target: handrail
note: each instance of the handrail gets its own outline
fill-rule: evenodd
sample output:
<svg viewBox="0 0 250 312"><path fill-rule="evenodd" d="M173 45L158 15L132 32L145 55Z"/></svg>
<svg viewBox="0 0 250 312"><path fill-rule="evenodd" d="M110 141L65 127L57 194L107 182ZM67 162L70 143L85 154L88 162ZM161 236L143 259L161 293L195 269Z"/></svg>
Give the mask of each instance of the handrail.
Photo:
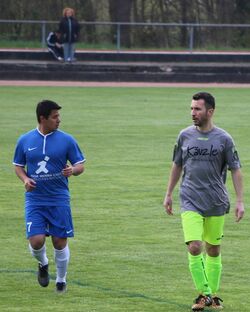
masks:
<svg viewBox="0 0 250 312"><path fill-rule="evenodd" d="M231 24L225 23L227 24L220 23L216 24L212 23L171 23L147 22L118 22L96 21L79 21L79 25L107 25L116 26L116 48L118 52L121 48L121 26L137 26L170 27L186 27L189 32L189 51L192 52L194 43L194 29L203 27L222 28L250 28L250 24ZM0 19L0 23L11 23L34 24L41 24L41 42L43 49L46 45L46 24L58 24L58 21L42 20L14 20Z"/></svg>
<svg viewBox="0 0 250 312"><path fill-rule="evenodd" d="M195 27L228 27L232 28L236 27L242 27L249 28L250 24L240 24L218 23L171 23L149 22L118 22L98 21L77 21L81 24L94 25L121 25L127 26L131 25L136 26L136 25L141 26L174 26ZM40 24L46 22L44 23L51 24L57 24L58 22L59 21L41 20L14 20L0 19L0 23L31 23Z"/></svg>

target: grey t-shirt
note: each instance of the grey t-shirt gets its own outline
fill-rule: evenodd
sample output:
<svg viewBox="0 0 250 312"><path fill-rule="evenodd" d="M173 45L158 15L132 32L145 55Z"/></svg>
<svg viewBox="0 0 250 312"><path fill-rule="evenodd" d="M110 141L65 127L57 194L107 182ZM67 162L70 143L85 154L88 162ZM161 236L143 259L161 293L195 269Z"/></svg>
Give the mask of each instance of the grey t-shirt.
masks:
<svg viewBox="0 0 250 312"><path fill-rule="evenodd" d="M215 126L211 131L205 133L201 132L194 126L190 126L180 132L174 151L173 160L178 166L182 166L183 174L180 189L181 211L196 211L205 217L212 216L220 216L229 212L230 205L227 191L225 186L226 172L227 169L237 169L241 166L235 146L232 138L227 132Z"/></svg>

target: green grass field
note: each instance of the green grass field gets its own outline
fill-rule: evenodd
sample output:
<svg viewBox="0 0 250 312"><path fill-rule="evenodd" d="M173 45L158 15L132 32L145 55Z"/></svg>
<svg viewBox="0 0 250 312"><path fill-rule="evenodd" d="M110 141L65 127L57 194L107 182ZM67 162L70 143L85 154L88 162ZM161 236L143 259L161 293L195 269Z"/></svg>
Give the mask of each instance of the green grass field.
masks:
<svg viewBox="0 0 250 312"><path fill-rule="evenodd" d="M173 146L179 130L190 124L190 102L192 94L200 90L191 88L83 88L31 87L0 87L1 96L0 103L1 110L0 121L0 160L0 214L1 218L0 235L1 256L0 279L0 311L61 311L108 312L112 311L151 312L180 312L190 311L190 306L196 294L188 269L186 249L183 241L178 204L178 191L175 192L175 214L172 218L165 214L162 204L171 164ZM51 243L48 239L47 244L52 280L48 288L41 288L36 281L37 262L29 255L25 233L23 214L23 196L24 188L13 172L12 160L14 148L18 136L36 126L35 106L41 99L51 99L63 105L61 129L71 133L77 139L87 158L85 174L71 178L72 209L75 227L75 238L70 240L71 258L68 274L68 292L64 295L57 295L54 290L55 269ZM250 261L249 240L250 227L248 213L239 225L234 222L233 208L227 219L223 244L223 273L220 296L224 299L225 311L236 312L250 311L249 284ZM215 96L218 103L214 123L230 132L236 141L243 168L245 184L245 206L249 206L250 173L249 168L249 143L250 89L236 89L208 88ZM230 177L227 185L231 194L232 208L235 198Z"/></svg>

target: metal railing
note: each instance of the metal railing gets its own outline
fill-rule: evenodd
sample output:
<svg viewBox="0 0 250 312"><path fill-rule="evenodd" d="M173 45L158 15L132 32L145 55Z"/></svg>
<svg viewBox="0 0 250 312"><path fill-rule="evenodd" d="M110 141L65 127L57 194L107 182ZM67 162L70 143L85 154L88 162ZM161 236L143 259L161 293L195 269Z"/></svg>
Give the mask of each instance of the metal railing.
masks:
<svg viewBox="0 0 250 312"><path fill-rule="evenodd" d="M160 27L165 29L174 28L186 28L188 35L187 49L191 52L194 50L195 34L195 30L203 28L209 29L210 28L233 29L250 29L250 24L214 24L206 23L202 24L192 23L136 23L132 22L128 23L122 22L89 22L79 21L80 25L85 26L112 26L115 30L115 42L116 50L119 52L122 46L121 41L122 27L128 27L132 28L141 27ZM48 25L58 25L58 21L34 20L10 20L0 19L0 24L25 24L40 25L40 33L41 47L45 48L46 44L46 40L47 32L52 30L48 29Z"/></svg>

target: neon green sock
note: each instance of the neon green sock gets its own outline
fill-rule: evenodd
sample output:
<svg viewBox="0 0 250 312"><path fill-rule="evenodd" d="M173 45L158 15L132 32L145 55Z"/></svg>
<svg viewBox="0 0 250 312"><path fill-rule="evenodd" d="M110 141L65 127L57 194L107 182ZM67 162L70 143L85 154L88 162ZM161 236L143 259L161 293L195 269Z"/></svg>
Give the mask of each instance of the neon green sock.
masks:
<svg viewBox="0 0 250 312"><path fill-rule="evenodd" d="M209 284L209 285L211 288L212 293L214 294L219 290L220 282L222 267L221 255L220 255L216 257L212 257L207 255L206 258L206 263L205 268Z"/></svg>
<svg viewBox="0 0 250 312"><path fill-rule="evenodd" d="M211 290L208 284L208 281L205 270L204 259L202 254L195 256L194 256L189 253L188 252L189 267L195 286L199 293L204 294L206 295L211 294Z"/></svg>

